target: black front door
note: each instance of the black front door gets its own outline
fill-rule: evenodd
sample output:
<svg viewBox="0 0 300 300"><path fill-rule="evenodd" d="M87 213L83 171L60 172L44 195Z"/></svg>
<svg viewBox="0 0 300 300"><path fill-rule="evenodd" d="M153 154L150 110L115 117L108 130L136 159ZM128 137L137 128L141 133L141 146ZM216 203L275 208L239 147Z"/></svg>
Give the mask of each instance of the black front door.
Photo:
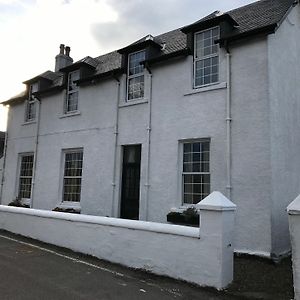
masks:
<svg viewBox="0 0 300 300"><path fill-rule="evenodd" d="M123 161L122 184L121 207L121 211L120 216L121 218L137 220L139 219L139 205L140 183L140 173L141 151L141 145L132 145L128 146L124 146L123 155Z"/></svg>

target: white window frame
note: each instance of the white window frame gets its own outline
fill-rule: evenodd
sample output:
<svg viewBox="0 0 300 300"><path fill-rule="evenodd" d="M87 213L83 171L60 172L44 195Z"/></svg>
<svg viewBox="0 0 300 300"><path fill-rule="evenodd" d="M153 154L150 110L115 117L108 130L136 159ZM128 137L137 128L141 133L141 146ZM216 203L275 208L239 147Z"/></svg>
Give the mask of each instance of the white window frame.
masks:
<svg viewBox="0 0 300 300"><path fill-rule="evenodd" d="M34 92L38 91L38 83L34 83L29 86L29 96L26 104L25 113L25 122L31 122L35 121L36 117L36 100L34 96L33 95ZM33 108L31 111L30 107L34 107ZM30 113L34 112L33 113L33 114Z"/></svg>
<svg viewBox="0 0 300 300"><path fill-rule="evenodd" d="M179 174L180 178L179 182L181 193L180 191L181 200L181 204L183 207L196 205L198 203L189 203L185 202L184 197L184 175L209 175L209 191L208 195L211 191L211 139L209 138L201 138L203 139L182 140L180 142L180 165L181 163L180 172ZM185 154L184 150L184 146L185 144L196 143L203 143L206 142L209 144L209 158L208 162L209 164L209 168L208 172L185 172L183 167L184 163L184 154ZM202 200L205 198L201 199Z"/></svg>
<svg viewBox="0 0 300 300"><path fill-rule="evenodd" d="M83 176L82 175L83 169L84 153L83 148L74 148L70 149L64 149L62 152L63 156L62 163L62 178L61 183L62 181L61 195L62 199L61 203L63 206L70 207L76 207L80 206L82 189L82 180ZM78 152L82 153L82 161L81 176L65 176L66 166L66 155L69 154L76 153L80 153ZM64 196L65 188L65 180L66 178L73 179L81 179L79 201L71 201L65 200Z"/></svg>
<svg viewBox="0 0 300 300"><path fill-rule="evenodd" d="M19 198L25 204L30 204L31 198L32 198L33 188L33 182L34 164L34 158L35 160L34 153L32 152L29 152L25 153L21 153L19 154L18 165L18 176L17 189L16 194L18 199ZM30 176L21 175L22 167L22 162L24 157L29 157L27 156L32 156L32 175ZM31 179L30 190L30 197L21 197L21 191L20 193L21 183L21 179Z"/></svg>
<svg viewBox="0 0 300 300"><path fill-rule="evenodd" d="M142 69L144 70L140 73L135 74L131 75L129 74L130 68L130 57L135 54L143 52L144 52L146 56L146 50L144 49L139 51L138 51L128 54L127 70L127 74L126 91L126 101L130 102L131 101L141 100L145 98L145 68ZM129 99L129 82L130 80L135 78L142 77L143 75L144 80L144 84L143 97L141 97Z"/></svg>
<svg viewBox="0 0 300 300"><path fill-rule="evenodd" d="M68 73L67 88L67 90L64 105L64 114L73 114L79 111L79 87L76 85L72 87L74 87L71 91L70 88L70 79L72 75L77 73L78 75L78 81L80 74L80 70L75 70L73 71ZM74 94L77 94L77 98L76 109L70 110L68 110L69 104L69 97Z"/></svg>
<svg viewBox="0 0 300 300"><path fill-rule="evenodd" d="M197 51L197 46L196 39L197 35L205 32L215 30L213 29L218 29L219 33L219 37L220 35L220 30L219 26L214 26L216 27L209 28L201 31L195 32L193 37L194 41L194 45L193 64L193 88L195 89L212 85L217 84L220 82L220 51L219 46L217 53L212 54L204 56L200 57L202 58L198 58L196 57ZM217 57L218 59L218 80L214 82L208 83L209 84L196 85L196 66L197 62L208 59L209 58L214 58L212 57Z"/></svg>

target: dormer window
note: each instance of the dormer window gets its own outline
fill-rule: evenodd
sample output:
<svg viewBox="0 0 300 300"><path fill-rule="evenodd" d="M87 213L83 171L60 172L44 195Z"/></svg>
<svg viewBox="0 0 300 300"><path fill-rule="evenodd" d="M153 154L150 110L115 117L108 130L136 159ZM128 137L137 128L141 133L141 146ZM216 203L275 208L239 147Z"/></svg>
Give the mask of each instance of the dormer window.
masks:
<svg viewBox="0 0 300 300"><path fill-rule="evenodd" d="M127 100L131 100L143 98L144 96L144 66L140 63L145 60L145 51L143 50L144 51L139 51L128 55L128 63L127 84Z"/></svg>
<svg viewBox="0 0 300 300"><path fill-rule="evenodd" d="M26 107L25 122L30 122L35 120L36 118L36 100L33 94L38 91L38 83L34 83L29 86L29 95Z"/></svg>
<svg viewBox="0 0 300 300"><path fill-rule="evenodd" d="M194 36L194 86L195 88L219 82L219 45L215 44L215 40L219 39L219 26L214 28L195 33Z"/></svg>
<svg viewBox="0 0 300 300"><path fill-rule="evenodd" d="M79 80L79 70L75 70L77 71L70 72L68 75L68 79L67 92L65 104L65 113L68 114L66 113L76 112L78 109L78 87L75 82L77 80Z"/></svg>

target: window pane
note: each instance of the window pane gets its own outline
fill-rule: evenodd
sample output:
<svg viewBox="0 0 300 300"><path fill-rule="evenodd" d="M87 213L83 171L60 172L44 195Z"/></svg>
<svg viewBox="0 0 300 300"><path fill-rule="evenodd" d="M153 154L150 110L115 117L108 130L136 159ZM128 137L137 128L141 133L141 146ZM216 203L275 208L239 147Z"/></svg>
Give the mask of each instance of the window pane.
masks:
<svg viewBox="0 0 300 300"><path fill-rule="evenodd" d="M66 100L65 107L65 112L70 112L78 110L78 89L79 91L77 84L73 81L79 80L80 76L79 71L72 71L74 72L70 72L68 78L68 87Z"/></svg>
<svg viewBox="0 0 300 300"><path fill-rule="evenodd" d="M132 78L128 80L128 98L129 100L139 98L143 98L144 96L144 75L141 76Z"/></svg>
<svg viewBox="0 0 300 300"><path fill-rule="evenodd" d="M192 163L184 163L183 168L183 172L192 172Z"/></svg>
<svg viewBox="0 0 300 300"><path fill-rule="evenodd" d="M184 154L184 160L182 161L187 162L192 162L192 154L190 153L186 153L188 154Z"/></svg>
<svg viewBox="0 0 300 300"><path fill-rule="evenodd" d="M202 151L209 151L209 147L210 143L208 142L202 142L201 145Z"/></svg>
<svg viewBox="0 0 300 300"><path fill-rule="evenodd" d="M70 93L69 92L67 99L66 110L67 112L76 111L78 108L78 91Z"/></svg>
<svg viewBox="0 0 300 300"><path fill-rule="evenodd" d="M191 203L196 204L200 202L200 201L204 199L203 195L201 194L193 194L193 201L192 199L193 202Z"/></svg>
<svg viewBox="0 0 300 300"><path fill-rule="evenodd" d="M200 171L203 172L209 172L209 163L203 163L202 162Z"/></svg>
<svg viewBox="0 0 300 300"><path fill-rule="evenodd" d="M193 197L192 196L194 195L190 194L184 194L184 203L188 204L192 204L193 202Z"/></svg>
<svg viewBox="0 0 300 300"><path fill-rule="evenodd" d="M200 152L200 145L202 144L197 142L192 144L193 146L193 152Z"/></svg>
<svg viewBox="0 0 300 300"><path fill-rule="evenodd" d="M195 34L195 48L194 61L195 75L194 82L195 86L207 85L213 83L218 82L219 64L219 55L218 57L219 49L219 45L215 44L215 40L219 38L219 28L213 28L205 31L201 33Z"/></svg>
<svg viewBox="0 0 300 300"><path fill-rule="evenodd" d="M128 75L133 75L143 73L144 68L142 64L139 63L145 60L145 51L141 51L141 52L134 53L129 55L129 66Z"/></svg>
<svg viewBox="0 0 300 300"><path fill-rule="evenodd" d="M31 121L35 119L36 115L36 107L34 99L33 101L28 101L27 106L26 117L26 121Z"/></svg>
<svg viewBox="0 0 300 300"><path fill-rule="evenodd" d="M184 193L193 193L193 185L191 184L184 184Z"/></svg>
<svg viewBox="0 0 300 300"><path fill-rule="evenodd" d="M193 189L194 193L200 194L201 192L202 194L202 185L200 184L196 184L192 185L194 186L194 191Z"/></svg>
<svg viewBox="0 0 300 300"><path fill-rule="evenodd" d="M189 183L193 183L193 175L185 174L184 177L184 183L188 184Z"/></svg>
<svg viewBox="0 0 300 300"><path fill-rule="evenodd" d="M191 152L191 148L192 144L190 143L185 143L184 146L184 153L188 153Z"/></svg>
<svg viewBox="0 0 300 300"><path fill-rule="evenodd" d="M192 170L194 172L200 172L200 165L202 164L198 163L193 163Z"/></svg>

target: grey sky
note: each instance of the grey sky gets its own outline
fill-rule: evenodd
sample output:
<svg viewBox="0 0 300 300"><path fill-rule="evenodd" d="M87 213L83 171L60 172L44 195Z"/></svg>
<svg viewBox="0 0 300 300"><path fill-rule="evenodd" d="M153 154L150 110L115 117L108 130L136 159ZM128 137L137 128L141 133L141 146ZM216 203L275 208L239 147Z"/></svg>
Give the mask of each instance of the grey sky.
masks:
<svg viewBox="0 0 300 300"><path fill-rule="evenodd" d="M94 57L127 45L148 34L157 35L191 23L216 10L226 11L255 1L252 0L110 0L0 0L0 32L1 40L0 55L3 59L1 65L0 80L3 84L0 91L0 101L5 100L25 89L22 82L45 71L54 69L54 58L58 51L61 43L71 46L71 55L75 61L88 55ZM0 109L0 127L1 125L1 107Z"/></svg>
<svg viewBox="0 0 300 300"><path fill-rule="evenodd" d="M203 0L199 1L195 0L154 0L150 1L138 0L129 0L125 1L115 0L109 0L107 3L113 7L117 12L119 17L117 22L110 22L102 24L91 24L91 33L98 43L100 48L109 50L114 49L132 42L148 34L156 35L191 23L216 10L226 11L255 1L252 0Z"/></svg>

